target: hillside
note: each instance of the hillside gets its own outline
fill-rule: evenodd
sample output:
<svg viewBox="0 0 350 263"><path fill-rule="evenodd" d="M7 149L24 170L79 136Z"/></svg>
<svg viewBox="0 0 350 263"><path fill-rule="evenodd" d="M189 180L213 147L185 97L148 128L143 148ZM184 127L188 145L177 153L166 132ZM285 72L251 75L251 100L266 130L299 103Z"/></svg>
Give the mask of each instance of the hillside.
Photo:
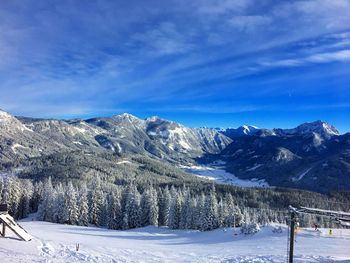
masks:
<svg viewBox="0 0 350 263"><path fill-rule="evenodd" d="M247 125L234 129L189 128L175 122L155 117L151 117L143 120L126 113L109 117L101 117L84 120L69 120L37 119L13 116L1 110L0 119L0 169L3 173L18 174L27 178L46 176L65 178L80 178L97 174L107 176L124 173L125 169L119 162L126 159L130 164L137 159L144 158L149 163L158 163L152 168L147 170L147 173L163 173L155 170L172 169L177 175L185 174L176 167L203 164L209 166L217 162L234 178L263 181L272 186L297 188L321 192L342 191L350 191L350 133L341 135L334 126L321 121L303 124L293 129L263 129ZM138 165L136 160L136 164L128 167L130 174L139 174L145 171L145 165ZM160 178L151 176L156 182Z"/></svg>

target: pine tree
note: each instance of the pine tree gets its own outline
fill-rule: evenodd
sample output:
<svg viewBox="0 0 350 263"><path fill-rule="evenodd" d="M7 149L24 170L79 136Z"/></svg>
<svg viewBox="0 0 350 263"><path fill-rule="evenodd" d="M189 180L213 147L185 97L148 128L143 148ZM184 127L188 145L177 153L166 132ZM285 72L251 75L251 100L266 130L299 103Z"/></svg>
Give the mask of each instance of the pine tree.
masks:
<svg viewBox="0 0 350 263"><path fill-rule="evenodd" d="M121 228L121 211L120 202L114 192L112 192L107 196L108 204L108 210L106 211L107 217L107 227L110 229L117 229Z"/></svg>
<svg viewBox="0 0 350 263"><path fill-rule="evenodd" d="M179 228L182 229L190 229L194 227L191 224L192 212L191 202L191 198L190 194L188 190L185 190L184 195L185 193L185 199L181 210L181 214Z"/></svg>
<svg viewBox="0 0 350 263"><path fill-rule="evenodd" d="M211 192L207 197L206 195L205 203L203 219L202 223L201 230L210 230L214 229L218 227L218 215L217 200L214 192Z"/></svg>
<svg viewBox="0 0 350 263"><path fill-rule="evenodd" d="M71 181L70 181L67 186L66 188L67 188L65 192L65 217L67 221L65 221L69 224L77 224L78 220L78 211L77 202L76 191Z"/></svg>
<svg viewBox="0 0 350 263"><path fill-rule="evenodd" d="M65 191L61 183L60 183L58 184L57 184L52 195L52 217L51 221L53 222L60 223L64 223L68 221L66 210L66 204Z"/></svg>
<svg viewBox="0 0 350 263"><path fill-rule="evenodd" d="M132 185L128 187L126 196L125 207L124 216L126 215L127 223L128 223L128 228L133 228L140 227L141 225L141 221L140 200L140 194L137 189L136 186ZM123 222L124 225L126 222Z"/></svg>
<svg viewBox="0 0 350 263"><path fill-rule="evenodd" d="M50 176L45 182L43 186L43 189L41 198L41 202L38 209L38 216L39 220L48 221L52 221L53 217L53 188L51 178Z"/></svg>
<svg viewBox="0 0 350 263"><path fill-rule="evenodd" d="M78 213L79 214L78 219L78 224L82 226L88 226L89 220L89 214L88 197L88 193L86 185L83 185L80 190L79 198Z"/></svg>
<svg viewBox="0 0 350 263"><path fill-rule="evenodd" d="M182 197L180 193L176 192L176 191L173 187L171 190L171 194L172 198L171 202L169 215L168 226L173 229L178 229L180 224L181 213Z"/></svg>
<svg viewBox="0 0 350 263"><path fill-rule="evenodd" d="M197 202L197 206L195 210L195 214L196 220L195 225L196 223L196 229L205 230L201 228L204 224L203 222L205 211L205 204L206 198L203 191L199 197L199 201Z"/></svg>
<svg viewBox="0 0 350 263"><path fill-rule="evenodd" d="M163 192L160 198L159 203L159 225L167 226L168 224L169 214L171 202L171 197L170 192L168 187L166 187Z"/></svg>
<svg viewBox="0 0 350 263"><path fill-rule="evenodd" d="M18 208L18 217L20 218L24 218L28 216L28 215L31 211L30 203L33 193L33 185L30 181L26 180L25 180L20 184L22 184L21 188L22 190L22 194L20 200L20 202Z"/></svg>
<svg viewBox="0 0 350 263"><path fill-rule="evenodd" d="M103 192L102 192L99 179L98 181L97 179L96 182L94 186L94 188L91 193L90 204L90 222L95 225L100 226L102 222L102 211L104 200Z"/></svg>

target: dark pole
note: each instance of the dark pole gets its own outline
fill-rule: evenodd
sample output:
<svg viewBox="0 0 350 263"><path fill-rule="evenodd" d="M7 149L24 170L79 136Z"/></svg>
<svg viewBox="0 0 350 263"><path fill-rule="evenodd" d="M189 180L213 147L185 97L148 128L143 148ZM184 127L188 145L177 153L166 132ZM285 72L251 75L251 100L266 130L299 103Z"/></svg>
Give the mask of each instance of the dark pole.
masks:
<svg viewBox="0 0 350 263"><path fill-rule="evenodd" d="M295 226L295 213L293 210L291 213L290 234L290 240L289 257L289 263L293 263L294 246L294 242Z"/></svg>
<svg viewBox="0 0 350 263"><path fill-rule="evenodd" d="M5 234L6 230L6 226L4 222L2 222L3 225L2 236L5 237L6 232Z"/></svg>

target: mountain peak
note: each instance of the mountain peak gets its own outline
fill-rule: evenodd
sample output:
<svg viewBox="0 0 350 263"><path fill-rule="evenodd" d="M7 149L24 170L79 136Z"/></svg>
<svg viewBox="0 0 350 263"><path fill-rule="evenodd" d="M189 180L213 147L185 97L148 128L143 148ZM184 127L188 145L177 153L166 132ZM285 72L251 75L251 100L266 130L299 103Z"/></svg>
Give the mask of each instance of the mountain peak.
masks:
<svg viewBox="0 0 350 263"><path fill-rule="evenodd" d="M12 115L7 112L0 109L0 121L1 121L3 122L14 118Z"/></svg>
<svg viewBox="0 0 350 263"><path fill-rule="evenodd" d="M316 120L318 121L311 122L307 122L300 125L295 128L291 129L284 129L283 131L288 134L296 134L294 133L304 134L315 133L325 138L331 138L329 137L340 135L339 131L333 126L330 124L321 120Z"/></svg>
<svg viewBox="0 0 350 263"><path fill-rule="evenodd" d="M140 120L140 119L133 115L128 113L123 113L121 114L112 116L112 118L121 119L133 121L136 120Z"/></svg>
<svg viewBox="0 0 350 263"><path fill-rule="evenodd" d="M254 135L260 130L258 127L250 125L244 125L237 128L233 128L221 129L220 132L229 137L232 139L232 138L246 136L250 135Z"/></svg>

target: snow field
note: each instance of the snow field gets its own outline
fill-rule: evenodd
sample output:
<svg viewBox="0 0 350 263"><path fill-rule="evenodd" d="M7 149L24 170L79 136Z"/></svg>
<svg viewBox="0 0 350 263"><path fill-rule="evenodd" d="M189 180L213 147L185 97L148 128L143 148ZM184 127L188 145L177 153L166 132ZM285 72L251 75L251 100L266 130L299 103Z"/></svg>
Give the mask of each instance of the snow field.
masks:
<svg viewBox="0 0 350 263"><path fill-rule="evenodd" d="M147 227L123 231L110 230L93 227L86 227L63 225L45 222L33 221L23 221L19 223L35 238L29 242L20 241L8 233L8 238L0 240L0 254L1 262L152 262L262 262L286 262L287 244L287 227L283 226L283 233L273 233L271 226L265 227L257 234L248 236L240 234L234 235L233 229L218 229L213 231L203 232L188 230L172 230L167 228ZM334 229L331 237L326 229L321 229L322 234L311 229L303 229L297 234L295 248L296 262L336 262L341 263L350 262L350 230L344 230ZM76 244L80 244L80 249L76 252ZM235 233L240 233L238 228Z"/></svg>
<svg viewBox="0 0 350 263"><path fill-rule="evenodd" d="M227 172L220 167L200 166L196 165L198 166L192 165L194 166L181 166L180 168L184 170L186 172L193 175L211 180L213 180L219 183L229 184L232 185L244 187L269 187L269 184L263 180L259 180L255 179L247 180L240 179L233 174ZM258 165L257 167L254 168L258 168ZM252 169L255 167L251 168Z"/></svg>

